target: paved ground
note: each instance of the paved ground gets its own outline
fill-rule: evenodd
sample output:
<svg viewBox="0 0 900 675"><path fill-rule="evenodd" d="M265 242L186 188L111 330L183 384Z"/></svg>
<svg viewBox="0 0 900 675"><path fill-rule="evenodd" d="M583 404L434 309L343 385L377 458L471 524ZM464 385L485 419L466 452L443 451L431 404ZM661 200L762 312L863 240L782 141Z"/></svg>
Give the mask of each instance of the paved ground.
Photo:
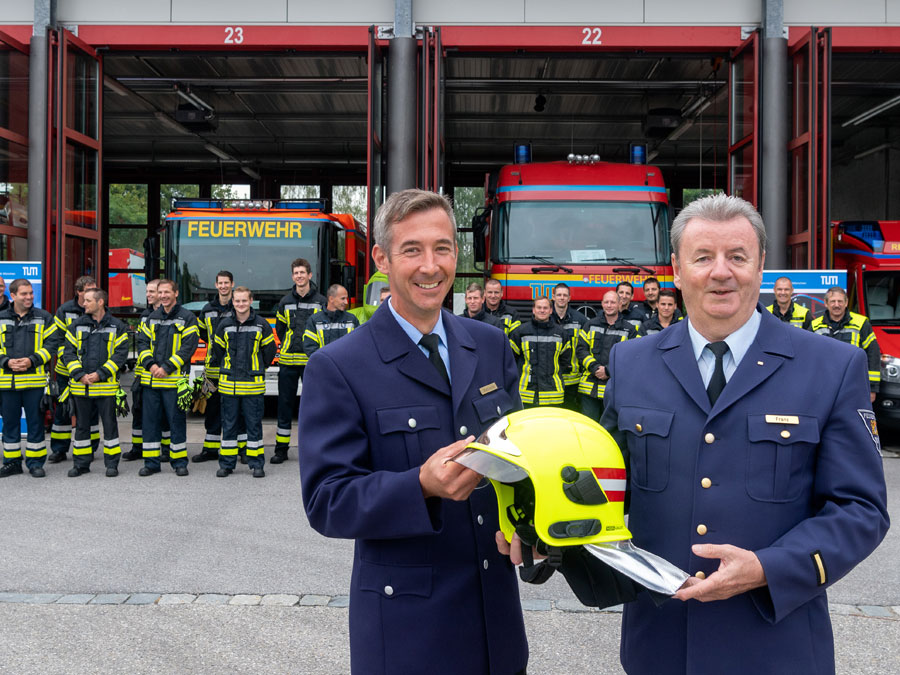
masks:
<svg viewBox="0 0 900 675"><path fill-rule="evenodd" d="M264 668L272 673L348 673L346 600L353 543L326 539L311 531L302 515L295 450L288 464L267 468L267 478L254 480L244 466L228 479L216 479L214 464L191 465L191 476L179 479L170 470L144 479L136 476L140 463L122 463L119 478L106 479L98 462L96 471L76 479L65 477L70 464L49 466L46 480L17 476L3 480L0 488L3 528L0 538L0 568L5 569L0 589L0 623L3 627L1 673L250 673ZM830 591L840 673L897 673L900 668L900 532L892 530L878 551ZM583 612L558 575L544 586L522 588L531 651L530 673L618 673L618 612ZM900 459L892 455L884 459L890 494L900 487ZM198 452L203 431L199 419L189 423L190 453ZM266 420L266 439L274 436L274 421Z"/></svg>

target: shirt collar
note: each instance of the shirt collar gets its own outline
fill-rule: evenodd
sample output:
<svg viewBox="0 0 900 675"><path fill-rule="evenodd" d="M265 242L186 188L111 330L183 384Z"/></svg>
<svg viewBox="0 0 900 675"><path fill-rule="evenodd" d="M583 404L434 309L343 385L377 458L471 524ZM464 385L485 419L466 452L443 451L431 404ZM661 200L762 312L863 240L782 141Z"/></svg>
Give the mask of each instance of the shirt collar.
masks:
<svg viewBox="0 0 900 675"><path fill-rule="evenodd" d="M724 339L728 346L735 364L739 364L755 338L761 321L761 314L757 311L753 311L749 319L738 329ZM695 359L699 360L709 340L702 336L693 326L688 315L687 322Z"/></svg>
<svg viewBox="0 0 900 675"><path fill-rule="evenodd" d="M414 344L418 345L421 339L424 334L399 314L393 306L392 297L389 297L387 303L390 311L402 329L413 342ZM441 343L446 349L447 341L446 332L443 324L442 311L438 316L437 322L431 332L439 337Z"/></svg>

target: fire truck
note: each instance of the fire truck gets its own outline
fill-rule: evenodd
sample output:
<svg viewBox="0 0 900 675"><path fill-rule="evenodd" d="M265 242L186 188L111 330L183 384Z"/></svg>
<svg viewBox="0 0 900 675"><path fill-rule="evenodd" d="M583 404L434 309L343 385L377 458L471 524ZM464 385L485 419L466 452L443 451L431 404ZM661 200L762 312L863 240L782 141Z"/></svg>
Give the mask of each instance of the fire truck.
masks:
<svg viewBox="0 0 900 675"><path fill-rule="evenodd" d="M129 248L119 248L109 250L109 269L123 270L127 269L136 271L110 273L108 280L109 306L110 310L120 310L132 307L146 308L146 282L144 273L145 263L144 254Z"/></svg>
<svg viewBox="0 0 900 675"><path fill-rule="evenodd" d="M165 262L164 275L173 280L179 291L179 303L196 314L217 294L215 283L217 271L228 270L234 275L235 285L245 286L253 290L253 309L274 325L277 303L291 289L291 262L299 257L310 261L312 280L324 295L330 284L339 283L348 289L352 307L362 296L366 276L367 244L365 228L352 215L326 213L324 200L191 200L176 200L173 211L165 217ZM202 369L207 347L202 343L192 358L191 375L192 380ZM266 372L266 396L277 396L277 364Z"/></svg>
<svg viewBox="0 0 900 675"><path fill-rule="evenodd" d="M517 163L503 167L497 174L486 177L486 205L473 216L475 261L485 263L485 276L501 281L507 303L526 315L530 314L533 298L550 295L554 286L563 281L571 288L571 304L591 317L599 311L603 294L625 280L635 286L635 300L643 299L642 283L649 276L657 277L662 287L673 288L669 238L670 210L666 189L660 169L637 162L632 164L602 162L597 155L570 155L566 161L531 163L529 153L516 151Z"/></svg>
<svg viewBox="0 0 900 675"><path fill-rule="evenodd" d="M839 221L832 223L833 269L846 269L848 273L848 292L851 309L868 317L871 323L882 354L880 391L873 405L880 425L896 428L900 427L900 221Z"/></svg>

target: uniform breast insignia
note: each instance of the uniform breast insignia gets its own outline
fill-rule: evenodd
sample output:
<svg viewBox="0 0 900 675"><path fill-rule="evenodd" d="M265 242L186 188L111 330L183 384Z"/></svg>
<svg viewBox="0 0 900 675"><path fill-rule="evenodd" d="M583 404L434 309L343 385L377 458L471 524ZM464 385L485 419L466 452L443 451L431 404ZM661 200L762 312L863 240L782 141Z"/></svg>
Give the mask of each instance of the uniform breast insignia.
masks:
<svg viewBox="0 0 900 675"><path fill-rule="evenodd" d="M482 396L492 392L497 390L498 386L495 382L491 382L490 384L483 386L478 389Z"/></svg>
<svg viewBox="0 0 900 675"><path fill-rule="evenodd" d="M877 451L881 452L880 438L877 426L875 415L873 411L864 409L858 409L857 411L863 422L865 424Z"/></svg>
<svg viewBox="0 0 900 675"><path fill-rule="evenodd" d="M764 421L768 424L799 425L799 420L798 416L790 415L783 415L767 414Z"/></svg>

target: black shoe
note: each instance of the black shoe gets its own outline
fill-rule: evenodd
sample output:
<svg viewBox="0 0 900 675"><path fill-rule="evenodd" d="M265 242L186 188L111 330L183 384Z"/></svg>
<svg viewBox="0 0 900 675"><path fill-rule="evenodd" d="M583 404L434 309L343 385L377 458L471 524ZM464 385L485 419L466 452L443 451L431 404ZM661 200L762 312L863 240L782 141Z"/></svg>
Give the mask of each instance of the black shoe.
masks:
<svg viewBox="0 0 900 675"><path fill-rule="evenodd" d="M243 451L239 451L239 460L242 465L246 465L248 462L246 454L247 453Z"/></svg>
<svg viewBox="0 0 900 675"><path fill-rule="evenodd" d="M76 466L68 471L68 477L77 477L83 474L91 472L89 467L78 467Z"/></svg>
<svg viewBox="0 0 900 675"><path fill-rule="evenodd" d="M139 476L145 477L157 473L158 473L162 470L159 468L152 469L144 465L139 471Z"/></svg>
<svg viewBox="0 0 900 675"><path fill-rule="evenodd" d="M263 468L262 467L258 467L253 469L253 473L252 474L254 478L260 478L265 477L265 472Z"/></svg>
<svg viewBox="0 0 900 675"><path fill-rule="evenodd" d="M23 470L20 462L11 462L3 465L0 469L0 478L23 473Z"/></svg>
<svg viewBox="0 0 900 675"><path fill-rule="evenodd" d="M46 476L45 470L41 467L35 467L28 470L32 477L37 478L41 478Z"/></svg>
<svg viewBox="0 0 900 675"><path fill-rule="evenodd" d="M160 462L165 463L169 463L170 461L170 456L168 451L164 451L163 453L162 451L160 458Z"/></svg>
<svg viewBox="0 0 900 675"><path fill-rule="evenodd" d="M218 452L213 450L204 449L198 454L193 456L191 459L192 462L199 463L214 460L218 460Z"/></svg>
<svg viewBox="0 0 900 675"><path fill-rule="evenodd" d="M106 469L106 477L117 477L119 474L118 469L113 467L110 467Z"/></svg>
<svg viewBox="0 0 900 675"><path fill-rule="evenodd" d="M221 478L229 476L233 471L232 469L225 468L221 468L216 471L216 476Z"/></svg>
<svg viewBox="0 0 900 675"><path fill-rule="evenodd" d="M271 464L280 464L286 461L288 457L288 449L280 449L276 448L274 455L270 461Z"/></svg>
<svg viewBox="0 0 900 675"><path fill-rule="evenodd" d="M66 460L66 453L57 451L50 454L47 460L48 463L53 464L62 462Z"/></svg>
<svg viewBox="0 0 900 675"><path fill-rule="evenodd" d="M184 476L188 476L189 474L188 468L185 466L180 466L175 469L175 472L177 476L182 477Z"/></svg>
<svg viewBox="0 0 900 675"><path fill-rule="evenodd" d="M121 458L126 461L132 461L142 459L142 449L138 448L132 447L132 449L122 454Z"/></svg>

